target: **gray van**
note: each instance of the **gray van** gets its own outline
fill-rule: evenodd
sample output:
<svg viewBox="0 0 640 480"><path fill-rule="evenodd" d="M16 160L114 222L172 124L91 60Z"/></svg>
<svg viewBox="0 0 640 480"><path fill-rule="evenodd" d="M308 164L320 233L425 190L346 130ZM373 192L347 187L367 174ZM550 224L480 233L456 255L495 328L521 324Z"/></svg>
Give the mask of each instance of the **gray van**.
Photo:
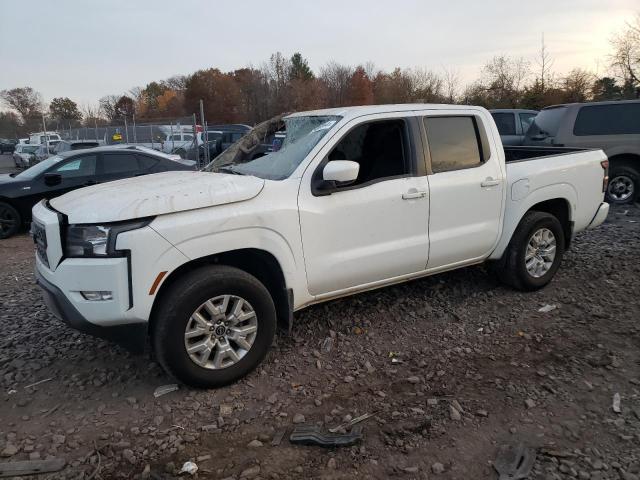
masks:
<svg viewBox="0 0 640 480"><path fill-rule="evenodd" d="M555 105L541 110L535 118L525 137L524 145L537 146L559 146L583 148L601 148L609 158L609 184L607 188L607 200L611 203L623 204L639 199L640 187L640 100L631 100Z"/></svg>
<svg viewBox="0 0 640 480"><path fill-rule="evenodd" d="M536 110L516 109L492 109L490 112L497 126L503 145L508 146L518 146L522 145L526 133L538 112Z"/></svg>

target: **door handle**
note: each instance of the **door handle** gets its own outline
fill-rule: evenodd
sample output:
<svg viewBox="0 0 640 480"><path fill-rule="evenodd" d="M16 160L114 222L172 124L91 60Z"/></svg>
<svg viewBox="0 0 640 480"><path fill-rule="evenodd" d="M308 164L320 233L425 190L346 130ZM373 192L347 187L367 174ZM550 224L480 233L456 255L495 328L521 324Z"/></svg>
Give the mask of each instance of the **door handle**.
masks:
<svg viewBox="0 0 640 480"><path fill-rule="evenodd" d="M491 178L493 177L488 177L482 182L481 183L481 187L490 187L499 185L502 182L499 180Z"/></svg>
<svg viewBox="0 0 640 480"><path fill-rule="evenodd" d="M402 199L404 200L415 199L424 198L428 195L426 191L419 191L415 189L410 189L410 190L404 193L403 192Z"/></svg>

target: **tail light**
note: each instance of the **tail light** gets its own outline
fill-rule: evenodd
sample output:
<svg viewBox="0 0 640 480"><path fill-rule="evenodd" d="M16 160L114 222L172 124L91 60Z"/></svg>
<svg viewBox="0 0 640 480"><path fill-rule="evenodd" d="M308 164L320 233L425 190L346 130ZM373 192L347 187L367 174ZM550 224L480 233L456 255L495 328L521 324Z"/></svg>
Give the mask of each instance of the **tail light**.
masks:
<svg viewBox="0 0 640 480"><path fill-rule="evenodd" d="M606 192L608 184L609 179L608 175L609 161L607 160L603 160L605 161L601 161L601 165L604 171L603 186L601 191Z"/></svg>

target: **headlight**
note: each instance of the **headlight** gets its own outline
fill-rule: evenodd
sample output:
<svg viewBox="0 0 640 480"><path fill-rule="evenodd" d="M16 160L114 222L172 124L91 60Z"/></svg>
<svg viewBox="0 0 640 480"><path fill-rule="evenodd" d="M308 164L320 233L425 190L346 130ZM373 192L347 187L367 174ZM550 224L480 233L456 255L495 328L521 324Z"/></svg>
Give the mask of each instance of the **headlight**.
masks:
<svg viewBox="0 0 640 480"><path fill-rule="evenodd" d="M106 257L123 256L124 252L120 252L115 249L117 235L120 233L144 227L150 223L151 218L132 222L108 224L109 225L70 225L66 227L65 248L65 257Z"/></svg>
<svg viewBox="0 0 640 480"><path fill-rule="evenodd" d="M67 228L67 233L65 249L65 255L69 257L80 257L107 256L107 247L109 236L110 228L105 226L94 226L72 225Z"/></svg>

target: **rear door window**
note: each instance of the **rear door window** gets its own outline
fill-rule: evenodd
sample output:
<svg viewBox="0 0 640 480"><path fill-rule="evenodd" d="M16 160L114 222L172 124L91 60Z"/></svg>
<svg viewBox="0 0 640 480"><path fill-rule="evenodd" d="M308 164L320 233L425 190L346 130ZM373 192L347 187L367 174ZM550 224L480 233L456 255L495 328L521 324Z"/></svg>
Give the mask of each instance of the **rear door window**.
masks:
<svg viewBox="0 0 640 480"><path fill-rule="evenodd" d="M574 127L574 136L603 135L640 134L640 103L619 103L621 104L583 106L578 113Z"/></svg>
<svg viewBox="0 0 640 480"><path fill-rule="evenodd" d="M501 112L490 113L493 117L497 127L500 135L516 135L516 129L515 116L513 113Z"/></svg>
<svg viewBox="0 0 640 480"><path fill-rule="evenodd" d="M436 173L463 169L476 167L482 164L481 146L474 118L470 116L454 116L450 117L425 117L424 120L431 160L432 171Z"/></svg>
<svg viewBox="0 0 640 480"><path fill-rule="evenodd" d="M117 153L115 154L104 154L102 158L103 168L103 173L108 175L133 173L139 170L138 162L135 154L127 153Z"/></svg>

